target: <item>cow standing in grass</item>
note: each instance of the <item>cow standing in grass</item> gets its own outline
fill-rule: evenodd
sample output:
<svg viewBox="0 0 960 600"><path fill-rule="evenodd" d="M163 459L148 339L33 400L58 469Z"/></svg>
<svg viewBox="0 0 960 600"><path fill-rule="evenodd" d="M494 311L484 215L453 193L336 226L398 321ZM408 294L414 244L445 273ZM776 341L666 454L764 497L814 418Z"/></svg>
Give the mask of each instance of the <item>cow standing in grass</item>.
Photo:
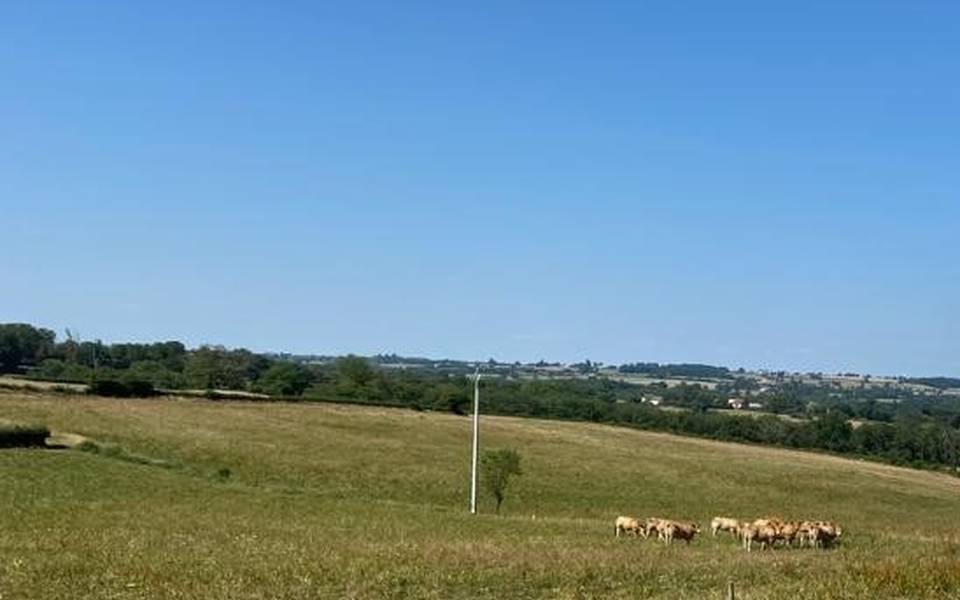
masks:
<svg viewBox="0 0 960 600"><path fill-rule="evenodd" d="M808 544L812 546L815 544L817 526L812 521L802 521L798 529L797 536L798 541L801 548Z"/></svg>
<svg viewBox="0 0 960 600"><path fill-rule="evenodd" d="M802 524L799 522L786 522L778 529L778 538L783 541L786 546L791 547L798 535Z"/></svg>
<svg viewBox="0 0 960 600"><path fill-rule="evenodd" d="M816 547L825 548L832 546L842 535L842 530L840 526L830 522L822 522L816 522L813 538L813 542Z"/></svg>
<svg viewBox="0 0 960 600"><path fill-rule="evenodd" d="M799 524L797 531L797 537L801 547L808 545L815 547L825 548L831 546L839 539L842 534L842 528L838 525L831 522L821 521L804 521Z"/></svg>
<svg viewBox="0 0 960 600"><path fill-rule="evenodd" d="M666 526L670 521L669 520L656 517L649 517L643 525L643 534L645 538L649 537L651 535L656 534L658 540L663 540Z"/></svg>
<svg viewBox="0 0 960 600"><path fill-rule="evenodd" d="M688 545L700 531L699 526L695 523L687 523L675 521L667 521L662 525L661 532L662 538L665 544L670 544L676 539L684 540Z"/></svg>
<svg viewBox="0 0 960 600"><path fill-rule="evenodd" d="M713 537L716 537L720 531L727 531L737 537L740 525L740 521L736 519L724 517L715 517L711 522L711 532Z"/></svg>
<svg viewBox="0 0 960 600"><path fill-rule="evenodd" d="M626 534L631 534L636 537L644 534L644 528L638 519L625 516L619 516L615 522L615 536L620 537L621 533Z"/></svg>
<svg viewBox="0 0 960 600"><path fill-rule="evenodd" d="M748 552L752 551L752 547L754 543L759 543L762 549L772 548L774 543L778 538L777 529L766 520L758 520L753 523L744 525L741 530L741 537L743 546Z"/></svg>

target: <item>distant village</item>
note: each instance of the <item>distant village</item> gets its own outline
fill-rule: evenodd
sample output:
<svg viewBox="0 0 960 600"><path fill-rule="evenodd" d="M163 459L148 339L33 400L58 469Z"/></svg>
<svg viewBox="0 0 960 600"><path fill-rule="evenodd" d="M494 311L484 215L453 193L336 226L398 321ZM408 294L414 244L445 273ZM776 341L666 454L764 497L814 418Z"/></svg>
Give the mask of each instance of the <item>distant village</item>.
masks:
<svg viewBox="0 0 960 600"><path fill-rule="evenodd" d="M825 390L838 397L859 391L867 392L877 402L896 403L905 395L960 396L960 379L944 377L918 378L851 373L797 372L737 369L692 363L664 364L654 362L612 365L586 360L582 362L565 364L556 362L510 363L490 359L484 362L402 357L395 354L381 354L369 358L384 369L420 369L441 373L468 375L478 372L483 376L515 381L534 380L603 379L641 386L645 390L683 386L696 386L727 394L726 408L738 411L762 411L765 406L760 397L791 386L800 386ZM283 355L286 359L322 365L337 359L333 356L297 356ZM654 406L664 405L663 398L652 391L639 396L639 401ZM888 398L881 391L889 391Z"/></svg>

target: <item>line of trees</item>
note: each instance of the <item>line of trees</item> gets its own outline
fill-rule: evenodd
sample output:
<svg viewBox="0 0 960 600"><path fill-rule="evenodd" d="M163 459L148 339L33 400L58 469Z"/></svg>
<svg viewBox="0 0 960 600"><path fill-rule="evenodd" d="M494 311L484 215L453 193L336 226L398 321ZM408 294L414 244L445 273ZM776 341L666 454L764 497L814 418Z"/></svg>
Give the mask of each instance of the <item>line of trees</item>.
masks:
<svg viewBox="0 0 960 600"><path fill-rule="evenodd" d="M16 323L0 324L0 373L11 373L18 372L22 366L34 365L46 357L52 355L55 343L55 333L48 329L34 327L28 324Z"/></svg>
<svg viewBox="0 0 960 600"><path fill-rule="evenodd" d="M243 349L228 349L221 346L203 346L189 351L180 341L105 344L99 341L79 341L69 336L59 343L54 332L26 324L0 324L0 373L25 373L34 378L52 381L92 384L95 390L114 395L148 395L153 390L204 389L242 390L280 396L296 396L302 394L314 380L314 375L307 367L291 362L274 359Z"/></svg>
<svg viewBox="0 0 960 600"><path fill-rule="evenodd" d="M900 380L904 383L909 383L929 386L941 389L956 388L960 388L960 379L948 377L927 377L925 378L903 378Z"/></svg>
<svg viewBox="0 0 960 600"><path fill-rule="evenodd" d="M852 454L906 465L960 467L960 403L954 397L916 396L894 403L880 402L869 389L850 393L867 395L852 396L797 383L761 397L767 410L800 417L788 419L774 414L746 415L723 409L735 381L712 390L699 385L641 386L600 377L560 379L513 379L502 377L482 380L484 413L609 423L709 438ZM191 349L176 341L142 344L106 344L68 339L58 342L53 332L23 324L0 324L0 372L25 373L44 380L89 383L95 392L113 395L148 395L156 389L242 390L290 399L362 403L464 414L469 411L472 389L470 376L426 368L391 368L378 366L378 361L348 355L320 363L300 363L284 357L261 355L247 350L208 346ZM675 410L664 410L642 401L653 394Z"/></svg>

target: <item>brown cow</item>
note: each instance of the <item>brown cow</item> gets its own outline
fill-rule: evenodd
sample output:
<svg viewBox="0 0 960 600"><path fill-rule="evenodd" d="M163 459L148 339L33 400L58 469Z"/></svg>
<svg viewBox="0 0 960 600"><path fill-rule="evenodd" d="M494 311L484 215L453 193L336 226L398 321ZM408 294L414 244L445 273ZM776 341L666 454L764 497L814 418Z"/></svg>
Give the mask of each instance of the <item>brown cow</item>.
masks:
<svg viewBox="0 0 960 600"><path fill-rule="evenodd" d="M826 548L831 546L842 536L842 529L839 525L829 522L820 521L815 524L813 539L813 544L817 547Z"/></svg>
<svg viewBox="0 0 960 600"><path fill-rule="evenodd" d="M670 544L675 539L679 539L685 541L688 545L700 531L699 526L695 523L687 523L675 521L667 521L663 527L662 534L663 540L666 544Z"/></svg>

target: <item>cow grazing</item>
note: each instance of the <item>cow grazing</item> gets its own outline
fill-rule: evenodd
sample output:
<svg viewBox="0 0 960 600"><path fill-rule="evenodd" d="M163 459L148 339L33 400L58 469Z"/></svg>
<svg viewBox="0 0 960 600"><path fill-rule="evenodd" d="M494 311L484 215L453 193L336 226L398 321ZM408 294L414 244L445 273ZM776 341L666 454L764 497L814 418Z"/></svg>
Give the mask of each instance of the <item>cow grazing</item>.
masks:
<svg viewBox="0 0 960 600"><path fill-rule="evenodd" d="M741 531L741 537L743 546L748 552L752 551L752 547L755 542L760 544L762 549L772 548L774 543L778 538L778 534L777 529L768 523L757 523L764 520L758 520L758 522L745 525Z"/></svg>
<svg viewBox="0 0 960 600"><path fill-rule="evenodd" d="M775 517L765 517L750 521L741 521L727 517L714 517L710 525L711 533L715 538L722 530L731 533L741 544L746 551L752 551L754 545L759 543L761 550L771 549L781 543L786 547L791 547L796 540L801 548L807 545L820 548L829 548L841 538L843 531L839 525L826 521L788 521ZM696 523L653 517L642 520L633 517L619 516L615 523L615 535L627 534L647 538L654 534L667 545L672 544L674 540L680 540L690 543L701 530Z"/></svg>
<svg viewBox="0 0 960 600"><path fill-rule="evenodd" d="M785 524L785 520L775 517L763 517L765 518L756 519L752 524L758 527L768 526L778 530Z"/></svg>
<svg viewBox="0 0 960 600"><path fill-rule="evenodd" d="M663 541L667 544L671 544L676 539L684 540L688 545L700 531L699 526L695 523L686 523L674 521L667 521L663 526L662 533Z"/></svg>
<svg viewBox="0 0 960 600"><path fill-rule="evenodd" d="M645 521L643 529L643 534L645 538L656 533L658 540L663 540L666 526L669 522L669 520L655 517L650 517Z"/></svg>
<svg viewBox="0 0 960 600"><path fill-rule="evenodd" d="M842 534L842 528L834 523L823 521L804 521L798 525L797 534L797 538L801 547L809 544L810 546L823 548L831 546Z"/></svg>
<svg viewBox="0 0 960 600"><path fill-rule="evenodd" d="M620 537L621 533L626 534L630 534L634 536L644 535L643 526L638 519L624 516L619 516L615 522L615 536Z"/></svg>
<svg viewBox="0 0 960 600"><path fill-rule="evenodd" d="M743 542L744 533L751 524L751 522L747 521L739 521L737 527L735 536L739 541Z"/></svg>
<svg viewBox="0 0 960 600"><path fill-rule="evenodd" d="M801 522L786 522L778 529L778 538L784 542L786 546L791 546L797 537L801 527Z"/></svg>
<svg viewBox="0 0 960 600"><path fill-rule="evenodd" d="M711 522L711 532L714 537L716 537L720 531L727 531L737 537L740 525L740 521L736 519L724 517L714 517Z"/></svg>
<svg viewBox="0 0 960 600"><path fill-rule="evenodd" d="M813 545L817 547L826 548L831 546L842 536L842 527L833 523L820 521L815 524L813 539Z"/></svg>
<svg viewBox="0 0 960 600"><path fill-rule="evenodd" d="M817 528L816 524L810 521L802 521L798 528L797 537L800 547L804 547L808 544L814 547L817 535Z"/></svg>

